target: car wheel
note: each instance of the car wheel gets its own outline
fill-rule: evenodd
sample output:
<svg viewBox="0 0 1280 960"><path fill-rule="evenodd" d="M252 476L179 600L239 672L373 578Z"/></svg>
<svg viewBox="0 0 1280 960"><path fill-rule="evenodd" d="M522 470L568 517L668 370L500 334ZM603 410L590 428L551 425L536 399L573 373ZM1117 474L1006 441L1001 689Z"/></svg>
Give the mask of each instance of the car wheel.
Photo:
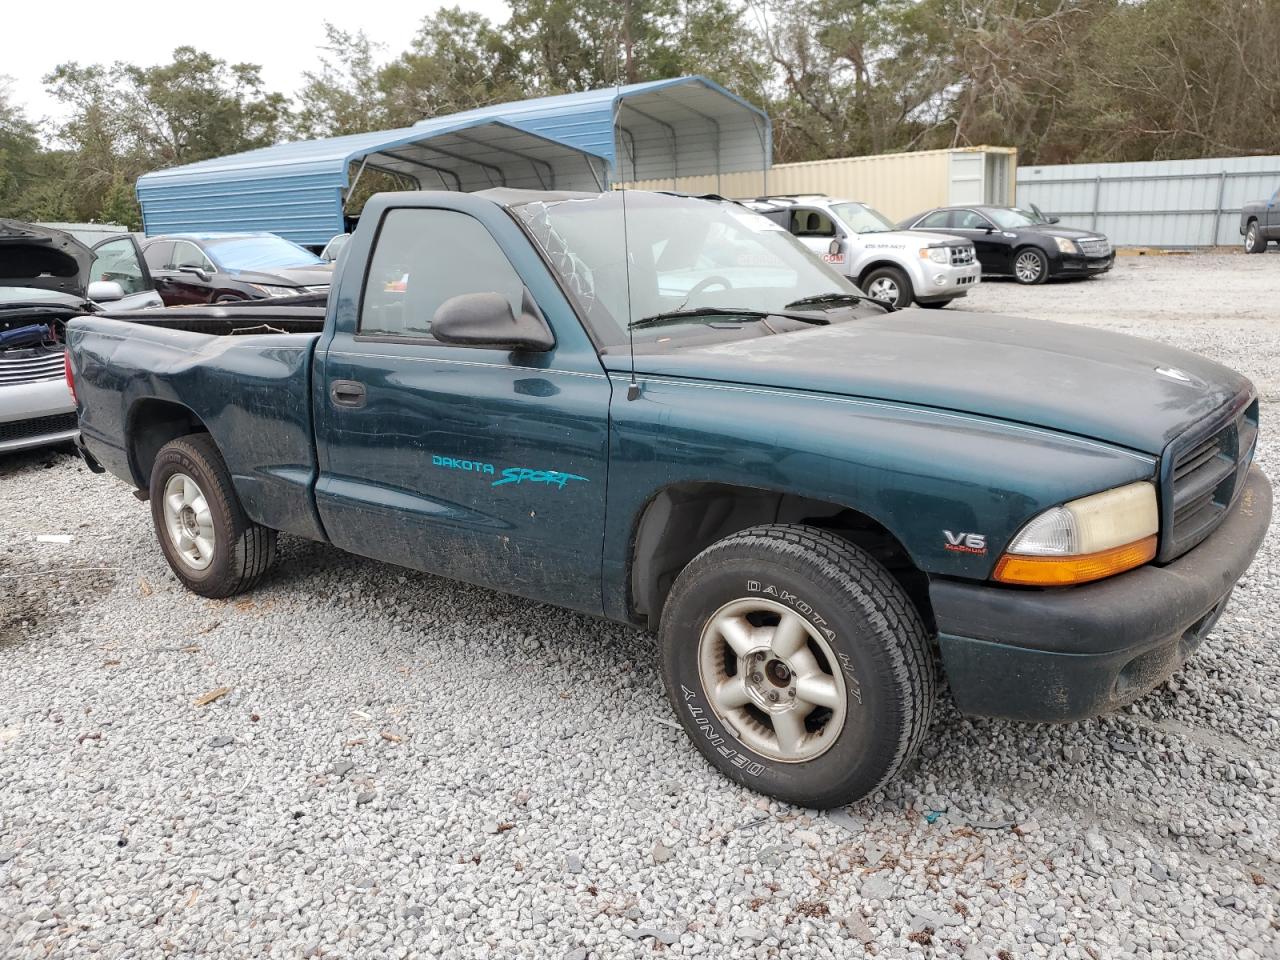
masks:
<svg viewBox="0 0 1280 960"><path fill-rule="evenodd" d="M247 519L235 493L228 470L213 440L206 434L195 434L167 443L157 455L151 474L149 493L153 523L164 555L174 573L189 590L206 597L224 598L244 591L254 586L274 561L276 532Z"/></svg>
<svg viewBox="0 0 1280 960"><path fill-rule="evenodd" d="M664 683L683 727L707 760L729 778L764 794L801 805L822 808L849 803L871 793L898 773L914 756L929 725L935 695L933 655L921 616L899 583L867 552L837 535L807 526L774 524L751 528L713 544L691 561L676 580L661 619L660 642Z"/></svg>
<svg viewBox="0 0 1280 960"><path fill-rule="evenodd" d="M910 305L913 297L913 290L908 276L898 268L886 266L874 269L863 278L861 286L865 294L872 298L889 304L896 309L902 309Z"/></svg>
<svg viewBox="0 0 1280 960"><path fill-rule="evenodd" d="M1047 256L1039 249L1032 247L1027 247L1016 251L1014 258L1014 277L1017 282L1028 285L1043 283L1048 278L1049 266Z"/></svg>
<svg viewBox="0 0 1280 960"><path fill-rule="evenodd" d="M1263 238L1258 224L1256 220L1251 220L1247 226L1244 241L1244 248L1246 253L1254 254L1265 252L1267 247L1267 241Z"/></svg>

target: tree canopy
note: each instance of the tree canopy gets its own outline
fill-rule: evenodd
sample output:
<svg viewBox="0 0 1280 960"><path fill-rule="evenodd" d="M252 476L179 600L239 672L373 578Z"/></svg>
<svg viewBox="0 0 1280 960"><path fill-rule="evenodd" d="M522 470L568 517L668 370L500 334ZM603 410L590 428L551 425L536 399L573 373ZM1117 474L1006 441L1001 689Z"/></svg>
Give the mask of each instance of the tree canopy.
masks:
<svg viewBox="0 0 1280 960"><path fill-rule="evenodd" d="M513 0L505 23L454 7L426 16L403 51L380 50L364 33L327 25L327 39L293 97L265 89L258 65L229 63L185 45L162 65L61 63L43 80L67 116L56 129L41 130L13 104L0 77L0 215L33 219L106 220L139 225L132 185L141 173L288 140L384 129L495 102L695 73L703 74L767 109L774 122L774 158L780 162L985 143L1018 147L1023 162L1050 163L1280 153L1280 0Z"/></svg>

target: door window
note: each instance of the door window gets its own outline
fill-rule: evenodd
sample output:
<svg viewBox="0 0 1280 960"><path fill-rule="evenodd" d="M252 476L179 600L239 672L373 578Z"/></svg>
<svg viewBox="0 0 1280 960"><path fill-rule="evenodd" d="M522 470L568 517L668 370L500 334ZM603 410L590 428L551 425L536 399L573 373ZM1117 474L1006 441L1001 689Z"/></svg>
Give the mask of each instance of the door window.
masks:
<svg viewBox="0 0 1280 960"><path fill-rule="evenodd" d="M980 214L972 210L955 211L955 228L959 229L974 230L982 230L991 226L990 222Z"/></svg>
<svg viewBox="0 0 1280 960"><path fill-rule="evenodd" d="M798 237L834 237L836 233L835 225L831 218L824 213L816 210L797 209L792 212L791 232Z"/></svg>
<svg viewBox="0 0 1280 960"><path fill-rule="evenodd" d="M154 272L169 269L173 245L172 241L156 241L148 244L144 250L144 258L149 269Z"/></svg>
<svg viewBox="0 0 1280 960"><path fill-rule="evenodd" d="M455 211L407 208L390 210L382 220L368 271L359 320L359 333L380 336L430 338L432 320L440 305L451 298L468 293L497 292L508 300L514 313L521 311L525 285L487 229L476 219Z"/></svg>
<svg viewBox="0 0 1280 960"><path fill-rule="evenodd" d="M121 237L98 244L94 249L95 257L90 276L90 282L103 281L113 281L119 284L126 295L138 293L148 289L135 245L130 237Z"/></svg>
<svg viewBox="0 0 1280 960"><path fill-rule="evenodd" d="M197 268L212 273L215 269L206 255L193 243L186 241L175 241L169 269L177 270L185 267Z"/></svg>
<svg viewBox="0 0 1280 960"><path fill-rule="evenodd" d="M953 212L948 210L939 210L931 213L916 223L914 227L921 228L926 228L945 229L953 226Z"/></svg>

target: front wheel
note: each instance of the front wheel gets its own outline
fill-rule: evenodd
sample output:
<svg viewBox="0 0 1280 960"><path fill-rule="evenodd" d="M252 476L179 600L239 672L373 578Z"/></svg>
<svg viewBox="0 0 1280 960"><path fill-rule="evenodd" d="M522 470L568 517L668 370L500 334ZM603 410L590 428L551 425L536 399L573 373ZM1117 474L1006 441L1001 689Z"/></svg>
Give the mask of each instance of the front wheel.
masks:
<svg viewBox="0 0 1280 960"><path fill-rule="evenodd" d="M1267 246L1267 241L1263 238L1257 221L1250 221L1246 231L1244 242L1244 248L1246 253L1252 254L1265 253Z"/></svg>
<svg viewBox="0 0 1280 960"><path fill-rule="evenodd" d="M244 513L232 484L230 475L213 440L206 434L193 434L167 443L157 454L150 481L149 498L157 537L170 567L187 588L209 598L225 598L251 588L273 564L277 532L252 522Z"/></svg>
<svg viewBox="0 0 1280 960"><path fill-rule="evenodd" d="M1027 285L1041 284L1048 278L1049 266L1047 256L1039 249L1032 247L1027 247L1016 252L1014 260L1014 277L1017 282Z"/></svg>
<svg viewBox="0 0 1280 960"><path fill-rule="evenodd" d="M913 297L913 292L910 280L904 272L898 268L885 266L875 269L863 278L862 287L867 296L890 305L895 309L902 309L910 305Z"/></svg>
<svg viewBox="0 0 1280 960"><path fill-rule="evenodd" d="M914 756L929 724L934 698L934 666L928 635L913 603L891 574L863 549L831 533L807 526L774 524L755 527L721 540L698 555L678 576L662 615L660 638L664 683L683 727L707 760L731 779L777 799L817 808L842 805L868 795L898 773Z"/></svg>

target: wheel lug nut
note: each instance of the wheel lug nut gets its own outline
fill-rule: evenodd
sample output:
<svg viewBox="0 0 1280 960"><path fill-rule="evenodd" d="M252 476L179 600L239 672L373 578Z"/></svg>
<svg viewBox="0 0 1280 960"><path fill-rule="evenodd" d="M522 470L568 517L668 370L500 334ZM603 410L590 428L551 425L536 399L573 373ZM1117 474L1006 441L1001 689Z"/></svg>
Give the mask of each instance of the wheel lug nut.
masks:
<svg viewBox="0 0 1280 960"><path fill-rule="evenodd" d="M769 700L772 702L778 702L778 694L775 692L769 692Z"/></svg>
<svg viewBox="0 0 1280 960"><path fill-rule="evenodd" d="M763 679L762 675L759 673L754 673L751 678L753 682L757 683L761 683Z"/></svg>

